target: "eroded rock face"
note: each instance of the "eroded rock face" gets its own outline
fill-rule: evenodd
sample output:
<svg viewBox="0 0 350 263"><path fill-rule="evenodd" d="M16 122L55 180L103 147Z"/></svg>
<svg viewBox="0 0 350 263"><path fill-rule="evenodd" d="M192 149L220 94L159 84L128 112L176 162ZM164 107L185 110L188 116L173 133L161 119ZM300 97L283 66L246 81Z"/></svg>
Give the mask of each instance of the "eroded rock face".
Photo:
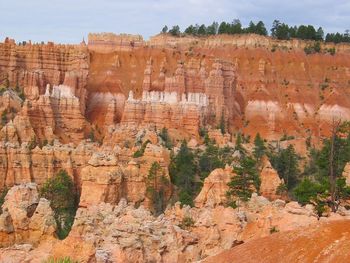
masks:
<svg viewBox="0 0 350 263"><path fill-rule="evenodd" d="M54 218L54 214L50 206L50 202L42 197L40 200L38 193L37 186L34 184L26 184L12 187L7 194L2 209L2 214L0 215L1 243L2 247L11 245L17 243L29 243L35 245L47 239L55 238L56 222Z"/></svg>
<svg viewBox="0 0 350 263"><path fill-rule="evenodd" d="M163 145L159 130L165 126L176 144L186 137L191 148L200 149L202 140L198 135L200 126L207 126L209 138L215 140L220 147L231 146L231 134L238 131L254 136L258 131L263 138L279 140L283 134L294 135L295 139L282 142L280 146L295 145L298 152L306 155L305 139L310 135L315 146L319 137L329 135L330 122L336 117L350 119L347 83L350 74L349 45L336 45L337 55L317 54L305 56L303 49L307 43L302 41L278 41L258 36L216 36L205 39L191 38L176 38L166 35L160 35L145 43L139 36L90 35L89 46L38 45L17 45L9 40L0 45L0 85L11 86L0 97L1 128L0 135L0 187L12 186L0 215L0 242L5 247L21 242L30 244L0 250L0 261L34 262L38 258L67 255L83 262L193 262L231 248L239 243L269 235L275 231L285 231L315 224L318 219L312 206L302 207L294 202L284 203L275 192L282 182L267 160L263 162L261 174L261 196L253 195L248 203L238 203L238 209L225 207L227 184L234 175L230 167L214 170L206 179L202 190L195 201L196 208L174 206L169 208L157 218L149 210L154 211L155 203L150 192L162 192L164 199L169 203L173 193L168 170L170 153ZM72 232L64 242L53 239L55 227L48 201L39 198L34 184L18 185L33 182L40 185L55 174L64 168L73 179L81 195L80 206ZM334 220L350 216L343 208L325 220ZM157 162L160 168L156 176L149 176L150 169ZM348 168L347 164L344 173L348 185ZM229 133L221 134L219 126ZM324 48L333 47L326 43Z"/></svg>
<svg viewBox="0 0 350 263"><path fill-rule="evenodd" d="M146 207L152 209L153 207L152 201L147 192L148 187L153 187L154 191L158 191L162 189L165 200L169 200L172 194L172 187L170 180L168 169L170 158L168 150L163 147L148 143L143 156L129 161L123 165L119 157L117 151L116 155L100 152L94 153L89 161L87 166L83 168L81 172L82 184L82 191L80 201L80 206L85 207L92 205L97 205L101 202L113 204L117 204L121 198L125 198L129 202L136 204L142 204ZM149 174L151 168L154 163L159 163L160 171L155 178L150 179ZM166 184L162 183L166 180Z"/></svg>
<svg viewBox="0 0 350 263"><path fill-rule="evenodd" d="M203 187L198 195L195 200L195 207L211 206L211 207L219 205L226 205L227 198L226 194L229 189L228 184L235 175L232 171L232 167L228 167L224 169L219 168L214 170L209 175L204 181Z"/></svg>
<svg viewBox="0 0 350 263"><path fill-rule="evenodd" d="M350 163L347 163L344 168L344 170L342 174L343 178L344 177L346 181L346 186L350 186Z"/></svg>
<svg viewBox="0 0 350 263"><path fill-rule="evenodd" d="M51 145L47 145L41 148L37 147L30 149L27 142L20 145L16 145L9 143L4 143L0 144L0 157L1 163L0 168L1 178L0 176L1 189L5 186L12 186L16 184L34 182L40 185L53 176L62 169L66 170L80 188L80 171L88 162L95 148L95 145L82 143L75 147L72 145L63 145L56 141Z"/></svg>
<svg viewBox="0 0 350 263"><path fill-rule="evenodd" d="M264 157L262 161L262 169L260 173L260 181L261 179L260 191L261 195L271 200L275 200L279 198L281 198L281 194L278 193L278 188L283 182L279 177L278 173L277 172L272 166L268 159L269 158Z"/></svg>
<svg viewBox="0 0 350 263"><path fill-rule="evenodd" d="M4 43L0 43L0 57L1 65L0 69L2 78L7 79L8 83L10 87L23 87L25 95L31 99L36 99L39 94L45 94L45 89L47 84L55 85L59 85L68 80L73 72L77 77L76 85L79 90L85 86L87 81L88 68L89 64L89 54L86 46L82 45L56 45L52 43L44 44L34 44L28 43L25 45L16 45L13 41L8 41Z"/></svg>
<svg viewBox="0 0 350 263"><path fill-rule="evenodd" d="M103 202L79 208L71 231L65 240L59 241L51 238L55 228L54 219L47 200L43 199L38 200L36 188L34 184L15 186L10 191L3 206L4 212L0 217L1 241L5 246L9 246L20 239L29 245L21 246L16 246L0 249L0 259L13 257L30 262L36 262L38 255L43 259L50 257L68 257L85 262L192 262L200 260L236 246L240 243L269 236L275 232L283 232L307 226L315 226L318 221L313 206L302 207L294 202L286 203L280 200L272 202L261 196L253 195L249 202L235 209L218 205L214 207L209 206L192 208L185 206L181 208L179 202L167 209L164 214L156 217L142 205L137 208L122 197L117 205ZM17 214L12 217L13 212Z"/></svg>

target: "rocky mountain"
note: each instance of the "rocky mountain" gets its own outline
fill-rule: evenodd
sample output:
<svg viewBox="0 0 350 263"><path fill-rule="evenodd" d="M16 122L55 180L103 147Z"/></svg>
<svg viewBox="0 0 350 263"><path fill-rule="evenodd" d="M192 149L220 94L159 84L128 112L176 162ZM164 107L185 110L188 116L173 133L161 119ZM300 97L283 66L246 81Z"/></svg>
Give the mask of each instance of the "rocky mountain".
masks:
<svg viewBox="0 0 350 263"><path fill-rule="evenodd" d="M336 232L344 224L332 221L349 219L348 202L340 203L337 212L319 210L318 204L302 205L290 200L281 187L286 183L272 164L272 157L262 156L256 169L260 189L252 187L248 200L237 206L231 205L228 195L229 182L239 174L232 168L243 155L254 153L252 139L258 132L269 145L284 149L292 144L305 165L311 146L320 147L324 138L329 136L334 120L350 120L350 45L322 43L320 53L306 54L304 48L314 43L300 40L281 41L258 35L220 35L208 37L173 37L167 34L159 34L146 41L139 35L89 34L88 44L83 41L80 45L62 45L51 43L17 43L7 38L0 46L0 186L3 202L0 215L0 262L41 262L52 257L59 258L68 256L81 262L194 262L206 259L210 262L228 258L247 258L251 249L256 249L256 254L263 253L256 246L278 242L278 253L285 250L289 259L294 255L285 243L284 232L289 237L296 235L292 241L296 248L302 240L300 229L322 229ZM79 199L72 229L63 241L57 237L59 226L52 204L40 194L41 187L61 170L66 171L73 183ZM200 174L197 170L192 180L201 187L192 193L192 207L178 203L178 188L171 172L175 167L173 157L181 151L181 143L185 138L192 153L204 152L208 155L204 162L194 160L197 166L205 166L207 172ZM212 169L206 166L212 159L212 152L220 153L222 164ZM307 242L318 239L317 232L309 230L304 232L309 238ZM342 177L349 187L349 164L347 164ZM348 242L346 235L338 245L345 247ZM323 253L322 259L332 260L332 255ZM277 262L277 254L265 262ZM243 135L242 146L236 142ZM336 241L323 244L333 247ZM186 166L189 178L192 171ZM205 152L209 147L214 147L211 152Z"/></svg>

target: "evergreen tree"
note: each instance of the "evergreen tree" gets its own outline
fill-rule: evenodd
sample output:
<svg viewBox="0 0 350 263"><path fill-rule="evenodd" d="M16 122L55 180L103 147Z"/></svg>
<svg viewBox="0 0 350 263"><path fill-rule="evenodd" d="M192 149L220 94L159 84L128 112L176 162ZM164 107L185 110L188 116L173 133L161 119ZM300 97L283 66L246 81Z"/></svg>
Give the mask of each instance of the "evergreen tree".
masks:
<svg viewBox="0 0 350 263"><path fill-rule="evenodd" d="M229 32L229 26L226 22L222 22L219 27L218 30L218 34L228 34Z"/></svg>
<svg viewBox="0 0 350 263"><path fill-rule="evenodd" d="M235 145L235 150L240 151L238 152L242 155L245 155L246 154L246 150L244 148L242 144L243 142L242 134L241 133L237 133L237 135Z"/></svg>
<svg viewBox="0 0 350 263"><path fill-rule="evenodd" d="M206 27L203 23L198 29L198 35L206 35L207 34L206 29Z"/></svg>
<svg viewBox="0 0 350 263"><path fill-rule="evenodd" d="M60 239L64 238L68 235L71 228L73 224L74 218L78 206L78 196L72 180L66 171L62 170L53 177L48 179L43 185L40 190L40 196L45 198L50 201L50 205L53 210L55 214L54 216L56 220L57 224L57 234Z"/></svg>
<svg viewBox="0 0 350 263"><path fill-rule="evenodd" d="M290 39L290 30L288 25L280 22L279 20L274 20L273 25L271 31L271 36L275 38L283 40L287 40Z"/></svg>
<svg viewBox="0 0 350 263"><path fill-rule="evenodd" d="M163 127L159 135L163 141L163 147L164 145L167 149L171 150L173 146L173 144L170 137L168 133L168 129L164 127Z"/></svg>
<svg viewBox="0 0 350 263"><path fill-rule="evenodd" d="M247 29L246 28L247 33L256 33L256 26L255 25L251 20Z"/></svg>
<svg viewBox="0 0 350 263"><path fill-rule="evenodd" d="M171 177L172 183L178 187L179 193L179 201L183 204L193 205L193 198L196 193L196 186L195 179L196 167L194 161L194 155L188 147L186 141L184 140L181 145L180 149L177 155L172 157L171 163L169 168L169 172Z"/></svg>
<svg viewBox="0 0 350 263"><path fill-rule="evenodd" d="M206 30L208 35L216 35L218 31L218 24L217 22L213 22L212 24L208 26Z"/></svg>
<svg viewBox="0 0 350 263"><path fill-rule="evenodd" d="M234 167L234 172L235 170L236 175L232 177L230 183L228 183L229 189L227 193L228 196L234 196L238 198L243 201L248 201L254 191L254 190L259 191L260 185L260 181L258 173L256 168L256 164L255 160L249 157L242 157L240 164Z"/></svg>
<svg viewBox="0 0 350 263"><path fill-rule="evenodd" d="M184 33L185 33L189 35L197 35L197 33L196 28L192 25L191 25L185 29Z"/></svg>
<svg viewBox="0 0 350 263"><path fill-rule="evenodd" d="M288 190L290 190L296 185L299 172L298 167L298 161L299 157L296 153L293 146L289 145L286 149L283 149L279 151L276 155L270 155L270 158L272 166L276 169L280 177L283 178Z"/></svg>
<svg viewBox="0 0 350 263"><path fill-rule="evenodd" d="M324 39L324 32L322 28L323 27L319 27L316 33L316 40L321 41Z"/></svg>
<svg viewBox="0 0 350 263"><path fill-rule="evenodd" d="M224 135L226 131L225 124L225 117L224 110L221 115L219 127L222 134Z"/></svg>
<svg viewBox="0 0 350 263"><path fill-rule="evenodd" d="M239 19L234 19L229 28L229 33L232 34L241 34L242 32L242 25Z"/></svg>
<svg viewBox="0 0 350 263"><path fill-rule="evenodd" d="M281 22L278 20L274 20L273 23L271 30L271 36L275 38L277 38L277 32L279 27L281 26Z"/></svg>
<svg viewBox="0 0 350 263"><path fill-rule="evenodd" d="M295 27L290 27L289 30L289 37L292 38L297 38L297 33L298 29L297 26L293 26Z"/></svg>
<svg viewBox="0 0 350 263"><path fill-rule="evenodd" d="M161 33L164 34L168 32L168 28L167 25L165 25L162 30Z"/></svg>
<svg viewBox="0 0 350 263"><path fill-rule="evenodd" d="M254 145L253 154L257 162L259 162L264 154L265 154L266 148L264 142L260 136L260 135L258 132L254 140Z"/></svg>
<svg viewBox="0 0 350 263"><path fill-rule="evenodd" d="M201 179L203 180L208 176L210 172L217 168L224 168L226 164L230 165L231 164L233 160L232 156L235 150L229 147L219 148L219 147L215 145L213 141L211 141L207 144L205 152L199 156L198 164L199 166L199 174Z"/></svg>
<svg viewBox="0 0 350 263"><path fill-rule="evenodd" d="M169 186L169 182L167 178L165 177L164 172L163 170L158 162L153 162L149 171L149 173L146 182L147 189L146 194L151 201L152 201L153 209L154 213L157 215L161 214L164 211L166 207L166 199L165 192L166 190Z"/></svg>
<svg viewBox="0 0 350 263"><path fill-rule="evenodd" d="M180 28L177 24L176 26L173 26L172 29L169 30L169 33L174 36L180 36L181 33Z"/></svg>
<svg viewBox="0 0 350 263"><path fill-rule="evenodd" d="M255 33L260 35L267 36L268 33L264 23L261 21L260 21L256 24L255 29Z"/></svg>

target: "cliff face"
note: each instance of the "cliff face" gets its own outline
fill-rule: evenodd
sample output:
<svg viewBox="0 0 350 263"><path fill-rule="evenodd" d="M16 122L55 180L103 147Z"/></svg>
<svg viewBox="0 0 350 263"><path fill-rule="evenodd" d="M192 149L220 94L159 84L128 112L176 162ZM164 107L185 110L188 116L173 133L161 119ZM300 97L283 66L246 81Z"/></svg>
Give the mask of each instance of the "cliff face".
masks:
<svg viewBox="0 0 350 263"><path fill-rule="evenodd" d="M102 54L95 51L91 51L91 62L89 80L87 87L89 91L88 116L93 123L109 124L94 113L96 108L99 114L109 112L112 106L95 105L94 101L97 94L113 93L117 98L113 104L125 105L124 112L121 106L116 111L124 122L156 122L160 118L169 119L165 113L174 112L169 101L161 107L153 96L153 103L142 103L145 99L144 92L156 91L167 92L176 92L178 97L192 93L203 93L209 98L204 118L193 113L196 119L204 119L205 123L216 125L220 122L222 113L230 131L242 130L246 133L253 135L258 132L268 139L278 139L285 133L296 137L325 136L329 135L329 125L334 118L350 119L348 88L350 75L349 50L348 45L337 45L334 57L325 51L333 45L322 45L323 53L306 55L303 48L311 44L304 41L278 41L254 35L233 37L229 36L219 36L206 39L186 38L173 38L169 36L157 36L146 42L122 51L116 47L112 52ZM129 91L133 91L134 101L130 104ZM179 123L186 127L186 120ZM201 125L202 121L193 121ZM183 111L185 116L187 111Z"/></svg>
<svg viewBox="0 0 350 263"><path fill-rule="evenodd" d="M258 131L265 140L280 139L283 134L294 135L295 139L279 143L282 148L292 141L299 153L306 153L306 137L312 136L311 144L328 134L333 119L350 120L350 49L348 45L337 45L334 57L327 51L332 45L323 45L321 54L305 55L303 48L311 43L300 41L278 41L256 35L176 38L166 35L156 36L145 42L140 36L104 34L89 35L89 45L67 46L50 44L37 44L16 45L8 38L0 47L0 189L13 186L5 200L0 218L0 246L10 246L21 241L27 245L0 249L0 261L33 262L53 256L69 256L83 262L141 262L145 261L186 262L197 261L249 240L270 235L274 231L286 231L315 224L318 220L312 205L301 207L298 203L279 201L277 191L283 182L267 160L262 161L260 196L253 194L249 202L236 209L227 206L227 184L235 174L230 166L213 170L203 182L203 187L194 202L195 207L169 206L161 216L155 217L150 212L171 203L174 189L169 174L171 152L164 146L168 143L159 131L164 127L168 128L174 152L178 151L182 139L187 137L189 147L201 152L205 147L198 135L200 126L208 128L208 137L215 140L220 147L233 146L233 134L239 132L254 136ZM56 228L48 200L38 198L37 188L63 168L73 179L80 195L80 203L72 231L65 241L56 240L54 233ZM349 213L342 205L337 214L331 213L328 220L350 217ZM244 143L244 148L251 153L252 144ZM223 134L219 127L228 131Z"/></svg>
<svg viewBox="0 0 350 263"><path fill-rule="evenodd" d="M1 74L0 82L4 84L6 83L12 87L20 87L25 89L25 93L29 95L30 90L36 90L41 94L45 93L46 84L55 85L59 85L68 80L68 76L76 75L66 85L75 86L79 91L86 86L89 64L89 54L86 46L82 45L78 46L68 45L56 45L52 43L46 44L34 44L28 43L25 45L16 45L12 41L7 39L4 43L0 43L0 70Z"/></svg>
<svg viewBox="0 0 350 263"><path fill-rule="evenodd" d="M240 131L253 136L258 132L266 139L279 139L283 134L294 135L298 152L305 152L305 138L312 136L311 143L317 143L322 136L327 136L333 119L350 119L349 85L350 81L350 47L346 45L335 45L336 53L333 57L327 51L332 45L322 45L322 53L306 55L303 48L311 44L300 40L280 41L254 35L232 36L218 36L206 38L176 38L166 35L158 35L145 42L141 36L104 34L91 34L88 44L75 45L35 44L17 45L9 39L0 44L0 81L2 90L0 98L1 126L0 135L1 143L1 186L33 181L41 183L62 168L72 171L71 175L76 177L80 188L84 180L80 172L86 166L94 151L78 154L79 160L74 159L74 152L89 145L84 139L98 140L103 146L92 146L101 151L107 146L109 153L116 144L123 149L130 143L133 148L139 130L167 127L176 139L198 137L199 127L209 125L213 128L222 123L232 134ZM222 136L219 131L215 135L213 129L208 135L222 145L229 143L232 138L229 134ZM118 155L118 160L128 164L135 148ZM58 141L62 143L73 143L68 150L61 151ZM51 143L51 150L35 148ZM149 137L157 145L156 135Z"/></svg>
<svg viewBox="0 0 350 263"><path fill-rule="evenodd" d="M51 121L53 133L64 142L74 141L76 143L84 137L85 118L105 131L105 127L117 123L153 124L178 129L182 126L187 133L194 135L199 125L210 124L216 126L223 118L231 133L239 130L252 135L259 131L267 139L279 139L284 133L300 137L328 135L330 122L334 119L350 119L350 105L348 90L350 74L350 49L348 45L335 45L336 53L333 57L326 51L334 45L326 44L322 46L323 53L306 55L303 48L311 43L297 40L287 41L279 41L255 35L231 36L219 36L206 38L176 38L165 35L156 36L145 42L141 36L104 34L90 34L88 46L82 44L78 46L47 44L35 44L17 45L8 39L0 45L0 81L3 86L18 87L22 89L27 100L36 101L45 94L48 84L51 93L55 85L57 90L72 90L61 97L56 91L54 97L60 96L59 100L51 101L52 115L55 120ZM44 139L49 136L39 134L43 127L32 124L37 137ZM29 118L37 123L41 111L31 112ZM77 119L77 124L70 130L71 119ZM67 98L77 97L79 101Z"/></svg>
<svg viewBox="0 0 350 263"><path fill-rule="evenodd" d="M89 55L87 47L84 45L77 46L48 44L35 44L17 45L12 41L7 39L5 42L0 44L0 84L2 88L6 88L10 87L23 94L26 100L22 109L16 117L18 122L26 123L25 127L20 124L16 126L17 132L28 126L35 132L28 136L19 136L19 141L30 141L34 135L39 141L50 140L55 136L63 142L72 142L77 143L84 138L84 130L86 125L85 116L86 85L87 81L89 65Z"/></svg>

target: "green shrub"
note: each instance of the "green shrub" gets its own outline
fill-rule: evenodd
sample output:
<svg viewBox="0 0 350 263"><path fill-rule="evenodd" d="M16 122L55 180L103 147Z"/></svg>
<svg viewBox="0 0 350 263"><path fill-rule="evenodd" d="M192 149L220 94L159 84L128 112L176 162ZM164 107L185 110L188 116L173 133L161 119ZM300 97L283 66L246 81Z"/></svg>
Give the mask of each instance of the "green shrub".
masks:
<svg viewBox="0 0 350 263"><path fill-rule="evenodd" d="M143 156L148 143L150 143L150 140L148 140L144 142L139 150L136 151L133 155L134 158L138 158Z"/></svg>
<svg viewBox="0 0 350 263"><path fill-rule="evenodd" d="M2 205L4 204L5 198L7 194L9 189L5 186L3 190L1 191L0 196L0 213L2 213Z"/></svg>
<svg viewBox="0 0 350 263"><path fill-rule="evenodd" d="M200 127L199 129L199 133L200 137L205 138L206 135L208 135L208 130L204 127Z"/></svg>
<svg viewBox="0 0 350 263"><path fill-rule="evenodd" d="M333 56L335 55L336 51L337 50L333 47L334 48L330 48L326 51L329 53Z"/></svg>
<svg viewBox="0 0 350 263"><path fill-rule="evenodd" d="M34 135L31 139L31 140L28 145L28 147L30 150L34 149L37 145L36 135L35 137Z"/></svg>
<svg viewBox="0 0 350 263"><path fill-rule="evenodd" d="M182 220L181 224L179 226L183 229L188 229L192 227L195 223L192 217L186 216L182 219Z"/></svg>
<svg viewBox="0 0 350 263"><path fill-rule="evenodd" d="M276 194L279 195L285 195L288 191L288 190L287 186L283 183L282 183L277 187L276 192Z"/></svg>
<svg viewBox="0 0 350 263"><path fill-rule="evenodd" d="M276 233L280 231L275 227L277 226L274 226L270 228L270 234Z"/></svg>
<svg viewBox="0 0 350 263"><path fill-rule="evenodd" d="M2 126L5 126L7 123L7 113L8 113L6 109L2 112L1 117L1 122Z"/></svg>
<svg viewBox="0 0 350 263"><path fill-rule="evenodd" d="M310 54L317 53L321 52L321 45L319 41L315 42L313 45L309 45L304 48L304 52L308 55Z"/></svg>
<svg viewBox="0 0 350 263"><path fill-rule="evenodd" d="M69 257L65 257L63 258L59 258L57 259L51 258L43 262L46 263L79 263L78 261L74 260L73 260Z"/></svg>
<svg viewBox="0 0 350 263"><path fill-rule="evenodd" d="M73 224L76 211L78 207L78 198L74 184L71 178L66 171L62 170L53 177L48 179L43 185L40 190L40 196L45 198L50 201L50 205L53 210L55 214L55 218L57 223L57 234L60 239L64 239L68 235Z"/></svg>
<svg viewBox="0 0 350 263"><path fill-rule="evenodd" d="M165 146L168 150L172 149L173 145L170 137L168 133L168 130L164 127L161 131L159 135L163 141L163 146Z"/></svg>
<svg viewBox="0 0 350 263"><path fill-rule="evenodd" d="M237 201L230 200L230 197L227 198L229 199L226 203L227 206L232 208L235 209L238 207L238 206L236 202Z"/></svg>
<svg viewBox="0 0 350 263"><path fill-rule="evenodd" d="M301 183L299 183L293 191L293 193L297 201L303 205L304 205L311 202L309 201L316 201L318 195L323 194L325 193L327 189L327 185L323 185L319 183L313 182L309 179L305 178Z"/></svg>

